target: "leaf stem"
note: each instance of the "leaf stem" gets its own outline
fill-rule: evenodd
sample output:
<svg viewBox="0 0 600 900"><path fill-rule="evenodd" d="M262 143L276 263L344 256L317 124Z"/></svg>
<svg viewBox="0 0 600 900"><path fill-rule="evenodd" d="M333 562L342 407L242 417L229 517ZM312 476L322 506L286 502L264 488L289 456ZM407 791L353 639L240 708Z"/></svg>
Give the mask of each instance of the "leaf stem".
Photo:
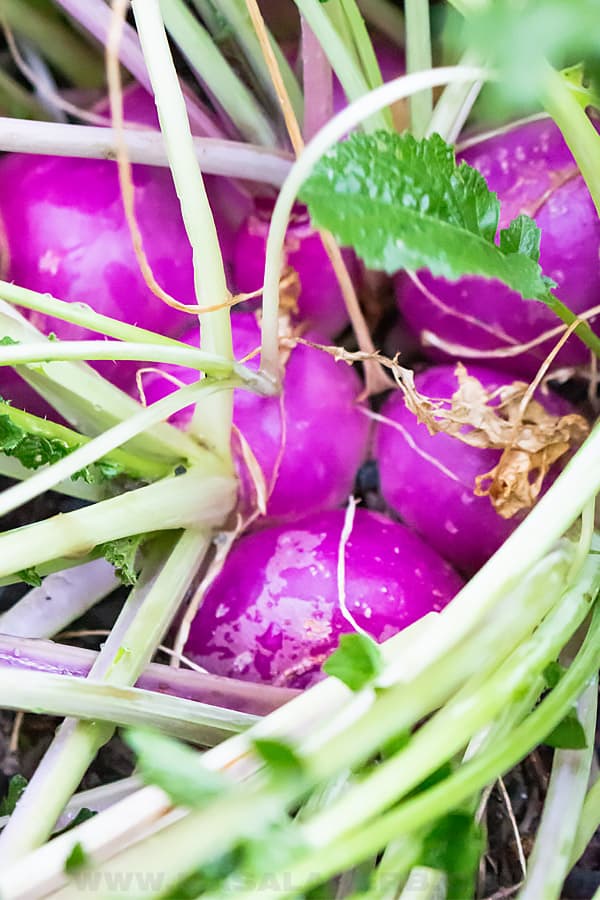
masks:
<svg viewBox="0 0 600 900"><path fill-rule="evenodd" d="M243 51L245 59L256 76L262 88L270 98L275 107L278 102L277 94L275 90L262 52L243 0L219 0L219 14L226 19L240 47ZM296 117L302 122L303 110L303 99L302 92L292 69L274 38L269 34L272 49L276 56L279 68ZM202 13L202 5L201 0L193 0L194 5ZM207 22L210 29L212 23ZM213 83L211 78L209 85Z"/></svg>
<svg viewBox="0 0 600 900"><path fill-rule="evenodd" d="M328 58L333 70L341 83L349 100L353 101L368 93L369 86L355 59L354 55L348 47L334 26L327 13L324 6L317 0L294 0L299 10L319 40ZM388 129L387 118L376 109L365 126L366 130L374 130L378 128Z"/></svg>
<svg viewBox="0 0 600 900"><path fill-rule="evenodd" d="M93 606L113 591L119 584L112 566L103 559L98 559L73 568L48 575L40 586L32 589L0 616L0 642L8 640L4 635L39 639L52 637L81 616Z"/></svg>
<svg viewBox="0 0 600 900"><path fill-rule="evenodd" d="M407 49L407 72L412 73L431 69L432 62L431 32L428 0L405 0L406 45ZM411 131L415 137L420 138L426 134L433 110L433 97L432 88L413 94L410 99Z"/></svg>
<svg viewBox="0 0 600 900"><path fill-rule="evenodd" d="M235 503L236 485L232 479L221 476L207 476L195 467L187 473L140 488L68 513L64 513L0 534L0 577L27 569L59 557L83 555L100 544L141 533L186 528L218 527L226 518Z"/></svg>
<svg viewBox="0 0 600 900"><path fill-rule="evenodd" d="M320 158L349 131L374 112L394 103L422 89L443 84L488 79L491 73L479 67L444 67L424 73L416 73L391 81L357 100L327 123L309 143L293 166L282 187L273 211L266 250L263 303L261 366L267 375L276 381L279 374L278 333L279 279L285 234L292 209L300 188ZM320 5L317 0L305 0L312 14ZM313 29L321 25L307 16L307 20ZM328 43L323 32L319 32L326 52ZM306 4L303 0L299 5L304 15Z"/></svg>
<svg viewBox="0 0 600 900"><path fill-rule="evenodd" d="M519 900L537 900L542 897L546 900L559 900L563 884L570 867L570 859L575 841L577 824L580 818L588 782L594 749L598 692L598 676L588 683L578 702L578 717L584 728L587 744L584 750L556 750L551 775L533 850L529 858L525 884L518 896Z"/></svg>
<svg viewBox="0 0 600 900"><path fill-rule="evenodd" d="M31 121L14 118L0 117L0 147L1 151L110 160L115 158L117 144L114 129L105 127L40 121ZM193 141L196 157L204 172L234 178L246 178L279 187L290 168L291 160L284 150L210 137L194 137ZM129 127L123 130L123 139L131 162L165 167L169 165L162 136L154 131Z"/></svg>
<svg viewBox="0 0 600 900"><path fill-rule="evenodd" d="M142 47L152 83L162 131L189 241L192 246L196 297L200 306L223 304L230 298L217 232L200 169L195 156L190 126L162 18L159 0L133 0L132 4ZM227 469L232 467L230 445L233 396L229 393L209 401L193 420L194 431L209 441L220 455ZM231 327L229 309L224 309L200 316L203 349L233 359Z"/></svg>
<svg viewBox="0 0 600 900"><path fill-rule="evenodd" d="M399 46L404 47L404 33L405 23L403 13L389 0L358 0L358 4L366 20L372 24L384 35Z"/></svg>
<svg viewBox="0 0 600 900"><path fill-rule="evenodd" d="M90 678L112 687L132 684L149 661L185 594L210 543L209 535L202 531L186 531L170 543L166 562L164 543L155 547L143 571L142 576L121 613L90 674ZM80 722L68 718L62 725L20 800L7 826L0 836L0 862L17 859L44 841L50 833L59 815L97 751L110 738L114 729L110 723L99 721ZM75 679L75 694L80 683Z"/></svg>
<svg viewBox="0 0 600 900"><path fill-rule="evenodd" d="M266 146L276 145L276 136L267 116L254 95L233 69L196 16L179 0L160 0L160 7L166 27L201 83L215 99L235 125L241 135L251 142Z"/></svg>
<svg viewBox="0 0 600 900"><path fill-rule="evenodd" d="M600 216L600 137L584 110L571 90L563 76L548 64L543 66L543 78L541 88L541 100L545 109L554 120L559 128L577 163L591 195L597 211Z"/></svg>
<svg viewBox="0 0 600 900"><path fill-rule="evenodd" d="M0 700L3 709L21 710L25 712L64 717L75 717L85 722L101 722L120 727L139 727L161 731L177 738L207 747L217 744L233 733L240 733L257 722L258 718L251 714L139 688L126 687L49 672L10 669L0 666Z"/></svg>
<svg viewBox="0 0 600 900"><path fill-rule="evenodd" d="M84 88L99 88L104 82L104 70L101 57L94 52L90 45L68 27L55 10L44 8L40 4L23 0L2 0L2 14L17 34L26 38L38 47L55 69L77 86Z"/></svg>
<svg viewBox="0 0 600 900"><path fill-rule="evenodd" d="M0 517L37 496L52 488L54 484L70 477L80 470L109 454L118 447L129 442L132 437L145 431L148 427L182 409L214 391L234 386L237 381L210 382L205 380L200 383L187 386L172 393L139 413L109 429L72 452L61 460L35 474L25 482L14 485L0 494ZM217 468L215 455L206 451L199 454L194 461L196 469L200 468L200 460L202 460L202 467L208 475Z"/></svg>

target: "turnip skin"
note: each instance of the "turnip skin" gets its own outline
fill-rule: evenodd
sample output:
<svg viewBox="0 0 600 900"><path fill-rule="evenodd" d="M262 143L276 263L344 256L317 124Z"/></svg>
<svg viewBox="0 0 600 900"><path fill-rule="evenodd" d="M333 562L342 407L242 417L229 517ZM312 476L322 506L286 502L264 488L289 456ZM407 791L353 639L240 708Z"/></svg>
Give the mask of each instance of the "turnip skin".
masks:
<svg viewBox="0 0 600 900"><path fill-rule="evenodd" d="M194 621L185 652L211 672L249 680L302 688L320 679L323 660L336 648L340 635L354 630L340 608L336 572L345 510L336 510L309 516L292 525L272 527L242 538L233 548L222 571L209 590ZM412 531L380 514L358 508L345 550L347 608L358 624L378 641L385 640L427 613L442 609L461 588L461 578Z"/></svg>
<svg viewBox="0 0 600 900"><path fill-rule="evenodd" d="M298 206L286 233L284 249L284 266L290 266L297 272L299 279L298 318L309 323L330 339L346 327L349 321L343 296L333 269L319 235L311 225L307 212ZM236 236L233 252L233 280L237 291L246 294L260 289L263 283L266 248L272 204L267 200L256 203L256 208L241 226ZM358 277L358 268L356 259L350 251L343 251L344 260L355 283ZM258 299L253 305L259 305Z"/></svg>
<svg viewBox="0 0 600 900"><path fill-rule="evenodd" d="M466 150L460 157L483 174L490 188L498 193L501 203L501 228L522 212L531 215L542 230L540 263L545 274L558 283L554 293L576 313L581 313L600 303L600 227L593 202L571 154L558 129L549 119L518 126L503 134L483 141ZM542 302L525 300L499 283L476 277L465 277L453 283L421 271L419 278L425 287L448 311L441 308L403 273L397 277L397 295L400 308L410 328L418 334L428 330L446 342L479 351L508 346L507 335L517 343L527 343L561 323ZM504 358L494 358L493 366L525 376L532 376L556 342L555 338L528 352ZM573 336L557 358L556 365L582 365L589 360L589 351ZM427 346L425 351L434 359L448 358L439 351ZM496 334L464 319L473 318Z"/></svg>
<svg viewBox="0 0 600 900"><path fill-rule="evenodd" d="M67 301L88 303L95 311L172 336L180 334L191 321L187 314L175 311L151 293L140 273L124 213L116 163L111 161L11 154L0 160L0 211L6 231L10 253L9 277L17 284ZM180 302L195 304L192 257L170 171L164 168L134 165L135 209L149 262L159 284ZM153 99L138 86L125 94L124 110L127 124L158 127ZM53 332L63 339L82 339L98 336L81 327L34 312L25 313L44 333ZM219 213L218 223L225 256L230 259L233 229ZM129 380L132 367L103 363L96 366L112 380L119 380L127 373ZM216 178L207 180L211 195L220 199L222 186L217 186ZM106 103L98 110L107 115Z"/></svg>
<svg viewBox="0 0 600 900"><path fill-rule="evenodd" d="M462 572L471 576L495 552L521 521L523 514L506 520L496 512L488 498L474 496L475 477L491 470L497 463L502 453L498 450L471 447L446 434L431 435L424 424L419 424L413 413L406 408L402 394L398 390L387 399L381 410L381 415L402 428L404 433L392 425L381 423L376 426L375 453L379 466L381 492L388 505L435 550ZM449 399L458 388L454 365L438 365L415 376L415 385L418 391L433 399ZM467 365L468 374L474 376L489 392L514 380L505 373L475 365ZM537 394L536 398L553 415L563 415L573 411L568 403L555 395Z"/></svg>
<svg viewBox="0 0 600 900"><path fill-rule="evenodd" d="M285 410L285 449L281 457L278 476L267 506L267 515L270 520L292 519L319 510L335 507L345 501L352 489L356 473L366 455L371 423L357 401L362 385L355 371L323 352L304 345L297 345L290 353L286 365L282 397L261 397L240 389L235 394L234 423L249 443L268 481L273 475L281 447L281 401ZM237 358L243 358L260 346L260 330L254 314L237 312L232 315L234 350ZM150 373L142 379L147 403L154 402L174 389L173 383L156 373ZM186 383L190 383L198 377L192 370L171 366L155 366ZM238 460L245 503L252 495L253 489L238 452ZM198 346L198 331L194 329L182 338L191 345ZM183 426L190 420L190 409L176 420ZM310 332L305 336L318 343L324 342L323 336ZM247 361L250 368L258 368L258 356Z"/></svg>

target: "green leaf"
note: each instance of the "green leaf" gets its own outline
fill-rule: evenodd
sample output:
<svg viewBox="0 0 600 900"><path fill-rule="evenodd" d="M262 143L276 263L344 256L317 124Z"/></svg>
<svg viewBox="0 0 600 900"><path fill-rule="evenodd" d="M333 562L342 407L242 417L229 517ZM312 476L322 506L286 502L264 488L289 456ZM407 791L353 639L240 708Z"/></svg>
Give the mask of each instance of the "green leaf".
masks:
<svg viewBox="0 0 600 900"><path fill-rule="evenodd" d="M131 586L137 583L138 571L136 567L136 558L139 548L147 539L148 535L142 534L127 537L109 542L100 546L100 552L108 562L114 566L115 572L122 584Z"/></svg>
<svg viewBox="0 0 600 900"><path fill-rule="evenodd" d="M0 339L0 346L5 346L18 345L19 343L20 342L16 340L9 336L5 336Z"/></svg>
<svg viewBox="0 0 600 900"><path fill-rule="evenodd" d="M587 748L587 741L585 731L578 717L574 707L545 739L543 743L553 748L560 749L581 750Z"/></svg>
<svg viewBox="0 0 600 900"><path fill-rule="evenodd" d="M418 861L418 865L446 872L448 879L447 900L463 900L474 895L475 881L481 855L484 849L484 842L481 830L476 824L472 813L456 811L445 816L437 822L424 838L422 854Z"/></svg>
<svg viewBox="0 0 600 900"><path fill-rule="evenodd" d="M547 665L543 673L547 688L550 690L554 689L559 683L566 671L565 667L556 661L554 661Z"/></svg>
<svg viewBox="0 0 600 900"><path fill-rule="evenodd" d="M202 764L199 752L176 740L161 734L136 730L128 730L123 737L136 754L139 773L145 783L158 785L169 795L175 804L190 807L201 807L225 789L226 784L222 776L205 768Z"/></svg>
<svg viewBox="0 0 600 900"><path fill-rule="evenodd" d="M339 646L332 654L322 667L324 672L331 677L336 677L343 682L353 691L358 691L377 676L383 668L383 661L379 647L372 639L363 634L355 632L341 636Z"/></svg>
<svg viewBox="0 0 600 900"><path fill-rule="evenodd" d="M401 269L426 270L453 281L468 274L499 280L528 299L547 300L552 282L543 277L539 264L539 230L531 218L520 216L501 232L499 245L495 243L500 213L498 197L489 190L482 175L465 163L456 164L453 149L437 135L419 141L409 134L378 132L370 135L355 134L326 154L302 188L301 197L307 204L315 226L331 231L340 244L352 247L370 268L382 269L391 274Z"/></svg>
<svg viewBox="0 0 600 900"><path fill-rule="evenodd" d="M303 775L303 763L292 746L282 741L264 738L258 738L253 741L253 748L267 764L275 775L279 777L297 777Z"/></svg>
<svg viewBox="0 0 600 900"><path fill-rule="evenodd" d="M85 866L88 861L87 855L81 843L77 842L74 845L64 864L64 871L67 873L71 873Z"/></svg>
<svg viewBox="0 0 600 900"><path fill-rule="evenodd" d="M42 583L42 579L38 571L33 567L32 567L21 570L17 574L21 581L32 587L39 587Z"/></svg>
<svg viewBox="0 0 600 900"><path fill-rule="evenodd" d="M7 795L0 801L0 815L3 816L11 815L15 808L28 783L27 779L19 774L12 776L9 783Z"/></svg>
<svg viewBox="0 0 600 900"><path fill-rule="evenodd" d="M98 813L83 806L77 813L73 819L63 828L54 832L53 836L56 837L67 832L93 817Z"/></svg>
<svg viewBox="0 0 600 900"><path fill-rule="evenodd" d="M515 110L535 102L545 58L560 68L583 60L596 59L599 13L599 0L522 0L516 5L514 0L495 0L491 3L477 5L478 9L464 21L461 31L463 46L479 48L490 65L499 71L501 77L493 90L504 105Z"/></svg>

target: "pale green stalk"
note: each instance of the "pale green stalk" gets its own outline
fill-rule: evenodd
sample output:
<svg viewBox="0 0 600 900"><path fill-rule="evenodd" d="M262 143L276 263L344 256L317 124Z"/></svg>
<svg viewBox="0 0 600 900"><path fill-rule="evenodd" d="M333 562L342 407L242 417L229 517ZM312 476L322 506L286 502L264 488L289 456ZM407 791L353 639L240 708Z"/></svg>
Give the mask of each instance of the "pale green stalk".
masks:
<svg viewBox="0 0 600 900"><path fill-rule="evenodd" d="M106 341L96 340L66 341L59 340L37 344L31 343L19 345L0 345L0 366L8 366L60 360L88 360L141 361L153 363L166 363L182 366L204 372L208 375L217 378L237 374L242 380L246 371L251 381L257 380L255 374L235 363L233 359L227 359L217 354L195 349L188 345L175 343L167 344L136 343L125 341Z"/></svg>
<svg viewBox="0 0 600 900"><path fill-rule="evenodd" d="M77 87L98 88L104 84L104 68L101 56L93 51L90 45L75 32L53 11L49 13L34 2L23 0L1 0L1 12L16 34L26 38L39 49L52 66Z"/></svg>
<svg viewBox="0 0 600 900"><path fill-rule="evenodd" d="M405 0L406 43L407 51L407 73L413 73L431 69L432 63L431 33L429 11L429 0ZM433 110L433 97L432 88L413 94L410 99L411 132L419 139L426 134Z"/></svg>
<svg viewBox="0 0 600 900"><path fill-rule="evenodd" d="M51 490L64 495L89 502L93 502L104 499L107 495L107 481L102 484L89 484L81 480L75 481L68 479L55 484ZM32 477L33 471L24 467L18 460L0 453L0 475L19 481L27 480ZM2 586L2 580L0 580L0 586Z"/></svg>
<svg viewBox="0 0 600 900"><path fill-rule="evenodd" d="M358 0L358 5L366 20L373 25L384 35L399 46L404 47L404 17L400 9L388 0Z"/></svg>
<svg viewBox="0 0 600 900"><path fill-rule="evenodd" d="M219 743L233 733L240 732L253 725L257 720L256 716L170 695L132 687L121 687L106 683L48 672L40 672L0 667L0 705L5 709L62 717L73 717L90 722L106 722L119 727L138 727L161 731L175 737L207 747Z"/></svg>
<svg viewBox="0 0 600 900"><path fill-rule="evenodd" d="M523 686L538 677L558 653L588 613L589 602L579 584L547 617L528 640L522 642L506 661L489 677L480 670L446 705L418 730L406 747L349 790L335 803L314 818L310 825L310 843L314 846L337 838L380 813L411 790L468 744L470 738L486 725L492 723L506 706L519 699ZM564 570L555 570L546 579L548 593L557 604L564 582ZM363 716L360 725L372 734L374 743L379 744L376 714L377 703L370 712L374 727ZM600 585L600 564L593 558L588 567L588 580L596 591ZM315 760L319 772L327 754L335 758L336 750L326 746L319 750ZM531 619L539 618L540 596L529 598ZM346 739L354 749L356 735L349 732ZM543 594L545 589L543 579L541 586L532 585L533 590ZM341 734L336 740L335 748L343 738Z"/></svg>
<svg viewBox="0 0 600 900"><path fill-rule="evenodd" d="M32 93L25 88L5 71L0 68L0 108L7 116L11 116L45 120L50 118L47 110Z"/></svg>
<svg viewBox="0 0 600 900"><path fill-rule="evenodd" d="M355 0L344 0L343 11L351 33L356 49L369 89L373 89L383 84L383 79L372 41L359 8ZM386 109L382 111L386 121L386 125L390 130L394 128L393 118L390 110Z"/></svg>
<svg viewBox="0 0 600 900"><path fill-rule="evenodd" d="M236 485L234 479L220 475L209 476L195 467L184 474L167 479L70 512L61 514L0 534L0 577L18 572L61 557L81 557L100 544L141 533L186 528L219 527L234 506L236 495Z"/></svg>
<svg viewBox="0 0 600 900"><path fill-rule="evenodd" d="M322 883L328 878L371 857L393 840L412 834L454 809L512 767L538 744L558 725L571 705L594 676L600 664L600 615L597 608L591 626L582 648L559 684L520 725L504 738L495 742L438 784L401 803L394 809L339 840L308 852L304 858L286 867L285 884L294 884L293 892L284 890L278 895L283 900L311 887ZM237 895L237 900L257 900L252 891L241 890ZM280 883L281 872L276 871L269 874L275 883ZM178 836L183 844L183 834Z"/></svg>
<svg viewBox="0 0 600 900"><path fill-rule="evenodd" d="M264 371L275 380L279 374L278 329L279 279L284 241L290 215L298 193L302 185L322 156L347 133L374 113L421 90L442 84L489 79L489 71L474 67L446 67L427 72L404 76L380 87L359 99L343 110L321 129L305 148L292 168L282 187L273 211L267 244L264 278L261 363ZM321 7L317 0L303 0L298 5L305 16L305 5L313 14L315 7ZM328 52L328 39L321 33L324 50ZM313 30L320 27L320 22L311 21L307 18Z"/></svg>
<svg viewBox="0 0 600 900"><path fill-rule="evenodd" d="M85 125L32 121L4 117L0 117L0 151L97 159L114 159L118 151L114 129ZM275 148L215 138L194 137L193 141L196 157L204 172L234 178L244 178L278 187L292 164L288 153ZM154 130L125 128L120 135L131 162L164 167L169 166L162 136Z"/></svg>
<svg viewBox="0 0 600 900"><path fill-rule="evenodd" d="M576 161L594 202L597 211L600 216L600 138L588 116L569 87L563 76L548 64L545 64L543 81L541 87L541 101L547 113L552 117L559 128Z"/></svg>
<svg viewBox="0 0 600 900"><path fill-rule="evenodd" d="M72 451L89 443L91 439L55 422L28 413L0 399L0 419L8 420L28 435L58 442L66 449ZM146 481L152 481L173 474L175 464L169 464L123 450L115 450L101 460L114 465L130 478ZM0 450L0 461L4 454ZM3 348L0 347L0 355ZM27 470L30 476L32 472Z"/></svg>
<svg viewBox="0 0 600 900"><path fill-rule="evenodd" d="M68 421L80 432L93 436L144 411L142 406L83 362L51 362L19 366L17 372ZM201 460L206 452L189 436L158 418L142 438L134 433L128 449L156 459L166 460L171 462L182 459ZM0 334L21 343L37 343L47 341L44 335L28 322L14 309L0 300Z"/></svg>
<svg viewBox="0 0 600 900"><path fill-rule="evenodd" d="M139 37L151 80L174 181L181 204L182 215L193 253L195 291L199 306L213 305L226 302L229 296L223 262L216 229L200 169L196 160L190 127L184 102L162 19L159 0L132 0ZM206 403L194 419L194 431L210 442L220 455L226 467L232 468L230 443L233 402L232 392ZM227 358L233 357L230 315L228 308L200 316L203 349Z"/></svg>
<svg viewBox="0 0 600 900"><path fill-rule="evenodd" d="M317 0L294 0L298 8L319 40L325 53L349 100L353 101L368 93L369 87L366 79L357 65L353 52L346 44L334 26L326 11L326 7ZM373 110L365 129L370 131L380 128L387 129L386 117L377 110Z"/></svg>
<svg viewBox="0 0 600 900"><path fill-rule="evenodd" d="M584 750L557 750L554 757L551 774L533 850L528 860L526 882L518 896L518 900L557 900L561 896L562 886L570 868L570 861L576 837L576 828L581 815L594 752L598 698L598 679L596 675L590 682L579 699L577 711L585 733L587 744Z"/></svg>
<svg viewBox="0 0 600 900"><path fill-rule="evenodd" d="M191 584L210 544L210 531L185 531L169 546L166 561L164 544L153 548L139 581L122 610L110 635L96 659L88 677L89 681L99 681L112 688L134 683L150 660ZM7 826L0 836L0 864L15 860L41 844L49 835L58 817L99 749L112 735L114 727L111 723L92 719L86 723L67 718L63 723L22 796ZM100 717L103 711L108 715L108 704L97 697ZM56 684L55 690L64 691L69 689ZM79 701L78 708L84 711L84 705ZM79 688L75 683L75 699Z"/></svg>
<svg viewBox="0 0 600 900"><path fill-rule="evenodd" d="M589 789L585 798L579 823L576 832L570 860L570 867L574 866L585 851L589 843L600 826L600 778L598 778Z"/></svg>
<svg viewBox="0 0 600 900"><path fill-rule="evenodd" d="M211 392L234 386L237 382L232 380L212 383L205 380L199 383L178 390L169 395L128 419L116 425L77 449L56 463L39 471L25 482L12 486L0 494L0 517L50 489L57 483L72 476L80 470L109 454L118 447L129 442L132 437L143 432L154 424L206 396ZM216 458L212 454L204 450L204 459L200 467L208 476L218 468ZM198 459L203 457L198 453L195 462L195 468L199 468Z"/></svg>
<svg viewBox="0 0 600 900"><path fill-rule="evenodd" d="M267 66L244 0L219 0L218 5L219 15L225 18L244 53L244 57L259 81L262 88L278 109L279 101ZM269 34L271 44L296 118L301 122L303 117L303 99L301 89L289 63L274 38ZM212 8L213 2L207 4L201 0L193 0L194 5L204 17L208 11L207 6ZM219 26L214 22L207 22L215 37Z"/></svg>
<svg viewBox="0 0 600 900"><path fill-rule="evenodd" d="M98 313L90 306L84 302L68 302L57 298L48 293L40 293L6 281L0 281L0 298L8 303L68 322L116 339L138 343L161 344L169 346L183 346L180 342L153 331L138 327L106 315ZM24 325L30 329L32 336L37 333L40 339L46 339L44 335L32 329L30 323L24 321ZM0 337L8 333L3 330L4 322L0 320ZM87 132L90 126L83 126Z"/></svg>
<svg viewBox="0 0 600 900"><path fill-rule="evenodd" d="M446 87L435 106L426 131L427 137L438 132L449 144L454 144L457 140L477 98L483 86L483 82L479 80L471 83L451 84ZM485 66L485 60L483 53L468 48L460 59L459 65L472 66Z"/></svg>
<svg viewBox="0 0 600 900"><path fill-rule="evenodd" d="M254 95L232 68L199 20L181 0L160 0L160 8L166 27L193 70L246 139L265 146L276 145L276 136L267 116ZM140 36L143 48L144 39Z"/></svg>

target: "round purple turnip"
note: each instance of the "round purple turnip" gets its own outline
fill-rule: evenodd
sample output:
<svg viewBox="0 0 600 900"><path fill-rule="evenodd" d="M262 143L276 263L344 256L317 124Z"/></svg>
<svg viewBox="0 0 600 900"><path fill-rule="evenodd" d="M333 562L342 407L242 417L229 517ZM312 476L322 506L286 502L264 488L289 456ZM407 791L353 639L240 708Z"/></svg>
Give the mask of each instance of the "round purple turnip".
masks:
<svg viewBox="0 0 600 900"><path fill-rule="evenodd" d="M593 202L573 158L558 129L550 119L517 126L499 135L477 143L459 157L481 172L491 189L498 193L501 203L501 228L522 212L530 215L541 228L541 265L544 273L558 283L554 293L577 314L581 313L598 304L600 296L600 225ZM431 332L445 342L480 351L529 342L561 323L542 302L525 300L498 282L472 276L453 282L422 272L417 275L423 287L416 285L405 272L397 277L398 302L406 321L416 333ZM527 352L490 361L491 365L526 376L532 375L556 342L556 337ZM557 358L557 365L585 364L590 354L576 336L572 336ZM443 353L427 347L426 352L434 358L444 358Z"/></svg>
<svg viewBox="0 0 600 900"><path fill-rule="evenodd" d="M386 502L439 553L465 574L472 574L495 552L523 518L522 514L509 519L503 518L497 513L488 497L479 497L474 494L476 476L489 472L499 462L501 451L470 446L451 436L441 433L432 435L406 406L402 395L399 391L389 396L380 413L391 424L377 424L375 451L379 466L381 491ZM459 387L454 365L439 365L415 376L415 386L420 393L432 399L450 399ZM512 379L504 373L470 364L466 370L490 392L511 383ZM554 395L536 395L536 399L553 415L562 415L573 411L565 401Z"/></svg>
<svg viewBox="0 0 600 900"><path fill-rule="evenodd" d="M339 550L345 514L341 509L307 517L292 525L273 527L242 538L233 548L219 576L211 586L192 625L185 653L213 673L302 689L320 679L322 663L336 647L341 634L353 631L352 623L344 616L338 591L337 571ZM409 529L378 514L358 508L344 553L347 609L358 625L378 641L383 641L431 611L440 611L461 588L461 581L454 570Z"/></svg>
<svg viewBox="0 0 600 900"><path fill-rule="evenodd" d="M319 510L336 507L346 499L351 491L356 473L366 454L370 423L357 401L361 388L361 382L355 371L343 364L336 363L331 356L305 345L297 345L290 353L286 365L282 397L261 397L239 389L235 394L234 423L250 445L268 483L276 479L267 507L268 518L275 520L291 519ZM245 357L260 345L260 330L254 314L237 312L232 315L234 350L237 358ZM173 383L154 371L142 377L146 403L154 402L174 389ZM174 366L163 365L152 367L174 376L183 383L190 383L198 377L192 370ZM245 465L237 454L245 501L254 493ZM198 330L194 329L182 338L191 345L198 346ZM185 426L192 413L188 410L178 416L178 423ZM306 336L318 344L324 341L319 335L311 333ZM247 362L251 368L258 368L258 356ZM283 405L283 430L281 411Z"/></svg>
<svg viewBox="0 0 600 900"><path fill-rule="evenodd" d="M299 277L298 318L308 322L329 338L340 332L349 321L343 296L333 269L319 235L311 225L308 214L303 207L296 207L285 237L283 265L292 267ZM236 236L233 253L233 279L236 290L242 293L249 293L259 289L263 285L266 248L273 202L265 199L257 201L254 211L241 226ZM350 251L343 251L344 260L356 284L358 272L357 260Z"/></svg>
<svg viewBox="0 0 600 900"><path fill-rule="evenodd" d="M0 161L0 212L6 233L10 255L9 277L21 286L66 300L88 303L95 311L172 336L180 334L191 321L188 315L170 308L149 290L139 270L124 212L116 163L110 161L11 153ZM195 303L191 249L187 238L171 174L167 168L134 165L135 209L149 262L159 284L182 303ZM129 124L158 127L153 98L138 86L125 94L124 114ZM45 333L52 331L64 339L80 339L98 336L82 328L32 311L26 315ZM225 256L229 257L233 231L220 217L218 222ZM116 367L111 363L97 366L115 381L114 374L132 370L127 365ZM213 200L223 186L209 178L209 189Z"/></svg>

